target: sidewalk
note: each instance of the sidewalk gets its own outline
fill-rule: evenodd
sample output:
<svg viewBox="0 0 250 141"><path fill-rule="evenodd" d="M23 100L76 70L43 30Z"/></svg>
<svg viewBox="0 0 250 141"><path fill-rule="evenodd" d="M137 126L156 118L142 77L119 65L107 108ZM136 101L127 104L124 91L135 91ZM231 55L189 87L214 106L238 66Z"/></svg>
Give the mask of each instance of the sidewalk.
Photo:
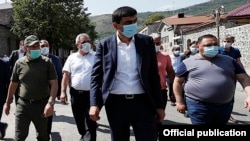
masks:
<svg viewBox="0 0 250 141"><path fill-rule="evenodd" d="M79 141L80 137L79 133L78 133L72 113L70 104L66 105L62 105L61 103L57 101L55 106L55 110L52 127L52 141ZM243 101L245 100L246 96L243 90L239 84L237 84L234 109L232 114L234 118L240 122L237 124L250 124L250 112L247 111L247 109L243 108ZM164 122L164 124L174 125L179 124L190 124L190 119L185 117L177 111L175 106L170 106L169 100L165 111L166 115ZM105 113L105 109L103 108L100 114L101 118L98 122L99 126L97 130L97 141L110 141L110 131L108 123L106 117ZM10 115L6 116L4 113L2 117L2 122L7 122L9 126L6 131L6 137L1 141L13 141L14 135L14 129L15 119L14 114L15 108L15 104L13 103L11 108ZM36 141L36 133L33 124L31 123L28 137L26 141ZM131 141L135 141L133 134L131 137ZM228 123L231 124L233 123Z"/></svg>

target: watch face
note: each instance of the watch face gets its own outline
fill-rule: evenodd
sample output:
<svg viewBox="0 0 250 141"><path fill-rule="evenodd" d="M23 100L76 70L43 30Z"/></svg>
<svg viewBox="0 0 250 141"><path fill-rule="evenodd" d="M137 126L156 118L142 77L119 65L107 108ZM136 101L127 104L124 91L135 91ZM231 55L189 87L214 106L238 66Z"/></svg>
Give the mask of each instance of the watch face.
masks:
<svg viewBox="0 0 250 141"><path fill-rule="evenodd" d="M48 102L50 105L54 105L55 103L55 101L50 101Z"/></svg>

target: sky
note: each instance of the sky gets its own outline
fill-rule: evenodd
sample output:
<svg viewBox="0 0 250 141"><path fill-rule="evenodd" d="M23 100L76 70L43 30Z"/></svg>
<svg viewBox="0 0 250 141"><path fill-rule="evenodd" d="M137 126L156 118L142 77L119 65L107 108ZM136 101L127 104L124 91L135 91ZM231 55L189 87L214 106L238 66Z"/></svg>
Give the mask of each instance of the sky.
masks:
<svg viewBox="0 0 250 141"><path fill-rule="evenodd" d="M136 9L138 13L143 12L148 12L165 11L169 11L187 7L192 5L199 4L204 2L208 2L210 0L84 0L84 7L88 7L88 9L87 13L91 13L91 16L93 16L105 14L112 14L115 9L122 6L130 6ZM0 4L7 2L12 2L9 0L0 0Z"/></svg>

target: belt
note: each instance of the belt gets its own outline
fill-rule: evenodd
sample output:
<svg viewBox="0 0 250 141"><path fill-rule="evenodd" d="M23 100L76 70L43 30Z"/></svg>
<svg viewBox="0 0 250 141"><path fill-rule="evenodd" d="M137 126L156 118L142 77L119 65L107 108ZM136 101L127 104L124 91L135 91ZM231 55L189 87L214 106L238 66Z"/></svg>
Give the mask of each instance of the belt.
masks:
<svg viewBox="0 0 250 141"><path fill-rule="evenodd" d="M80 94L87 93L91 92L90 91L82 90L76 90L75 88L71 87L71 91L72 90Z"/></svg>
<svg viewBox="0 0 250 141"><path fill-rule="evenodd" d="M19 97L21 100L27 103L34 104L38 104L43 102L48 101L49 97L50 96L43 98L44 99L34 100L33 99L31 100L25 99L21 97Z"/></svg>
<svg viewBox="0 0 250 141"><path fill-rule="evenodd" d="M118 98L122 98L130 100L131 99L133 99L145 97L146 94L145 93L141 94L111 94L110 92L110 96Z"/></svg>

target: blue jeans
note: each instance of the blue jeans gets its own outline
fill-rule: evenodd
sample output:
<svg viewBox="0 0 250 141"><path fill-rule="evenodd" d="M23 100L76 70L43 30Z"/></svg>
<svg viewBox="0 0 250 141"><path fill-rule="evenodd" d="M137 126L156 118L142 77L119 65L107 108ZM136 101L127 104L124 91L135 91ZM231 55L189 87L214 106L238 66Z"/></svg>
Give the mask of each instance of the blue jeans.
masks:
<svg viewBox="0 0 250 141"><path fill-rule="evenodd" d="M204 102L192 99L188 97L185 97L187 107L189 114L190 120L191 118L191 123L194 125L209 124L226 125L229 119L233 109L233 104L234 104L233 100L227 103L223 104L216 104Z"/></svg>

